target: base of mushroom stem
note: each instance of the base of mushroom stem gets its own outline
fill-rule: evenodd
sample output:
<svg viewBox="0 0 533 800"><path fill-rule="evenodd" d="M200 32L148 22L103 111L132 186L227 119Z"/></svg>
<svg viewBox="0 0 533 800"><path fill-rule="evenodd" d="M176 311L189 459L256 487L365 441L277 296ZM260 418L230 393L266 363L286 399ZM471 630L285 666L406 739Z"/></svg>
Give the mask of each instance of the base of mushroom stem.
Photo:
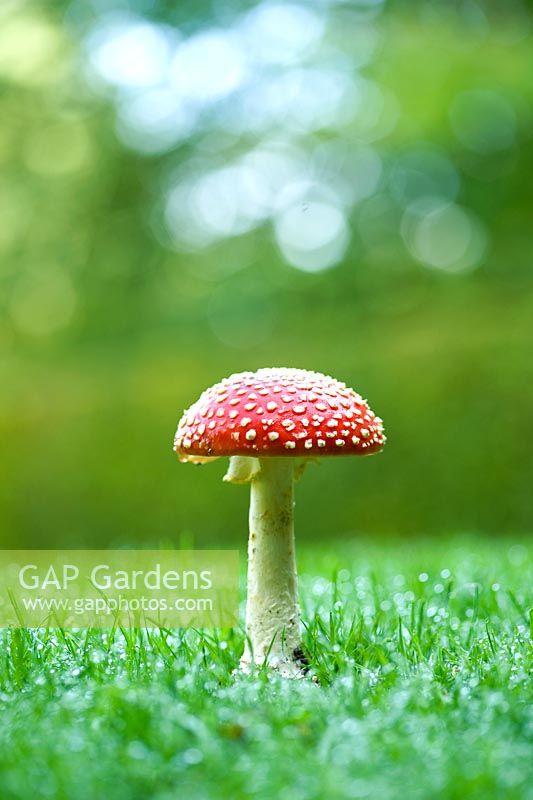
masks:
<svg viewBox="0 0 533 800"><path fill-rule="evenodd" d="M309 662L304 652L301 648L297 648L293 653L293 657L269 655L267 658L262 658L252 659L246 652L241 659L239 667L241 671L246 674L250 674L254 669L260 669L266 667L282 677L300 679L305 677L309 671Z"/></svg>

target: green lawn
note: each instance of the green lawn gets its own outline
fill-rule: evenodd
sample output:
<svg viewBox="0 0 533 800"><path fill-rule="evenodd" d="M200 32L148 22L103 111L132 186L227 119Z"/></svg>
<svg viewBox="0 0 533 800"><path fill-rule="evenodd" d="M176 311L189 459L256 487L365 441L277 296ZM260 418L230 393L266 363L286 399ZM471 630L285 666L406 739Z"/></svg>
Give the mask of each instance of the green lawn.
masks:
<svg viewBox="0 0 533 800"><path fill-rule="evenodd" d="M287 681L263 672L254 676L233 676L244 638L241 631L202 634L193 631L104 633L97 631L4 631L0 635L0 798L36 798L169 800L173 798L286 798L292 800L351 798L462 798L533 798L533 714L531 620L533 561L525 543L462 538L450 542L376 543L361 539L317 551L301 547L301 590L306 626L306 641L316 680Z"/></svg>

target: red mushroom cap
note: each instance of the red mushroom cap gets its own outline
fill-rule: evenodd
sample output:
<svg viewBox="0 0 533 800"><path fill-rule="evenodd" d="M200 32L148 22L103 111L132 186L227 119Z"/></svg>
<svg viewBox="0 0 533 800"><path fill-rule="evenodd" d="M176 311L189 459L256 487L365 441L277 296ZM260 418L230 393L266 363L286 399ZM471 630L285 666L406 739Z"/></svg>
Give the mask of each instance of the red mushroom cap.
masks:
<svg viewBox="0 0 533 800"><path fill-rule="evenodd" d="M201 461L207 458L236 455L257 457L280 456L368 455L381 450L386 440L382 420L373 413L363 398L343 383L320 373L290 368L265 368L257 371L234 374L206 390L195 404L186 411L179 423L174 442L174 448L182 461Z"/></svg>

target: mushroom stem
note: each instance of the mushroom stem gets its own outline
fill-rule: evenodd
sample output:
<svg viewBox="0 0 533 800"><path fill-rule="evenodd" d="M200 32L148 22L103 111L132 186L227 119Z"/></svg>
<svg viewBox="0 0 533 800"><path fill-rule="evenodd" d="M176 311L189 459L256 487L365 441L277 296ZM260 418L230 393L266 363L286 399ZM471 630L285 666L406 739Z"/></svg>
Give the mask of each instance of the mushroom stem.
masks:
<svg viewBox="0 0 533 800"><path fill-rule="evenodd" d="M295 677L303 675L304 659L301 647L300 628L300 612L298 599L293 516L294 496L293 492L294 476L294 465L291 458L259 458L260 470L251 478L251 498L249 519L248 584L246 619L247 642L240 666L246 670L253 663L260 665L266 662L285 676Z"/></svg>

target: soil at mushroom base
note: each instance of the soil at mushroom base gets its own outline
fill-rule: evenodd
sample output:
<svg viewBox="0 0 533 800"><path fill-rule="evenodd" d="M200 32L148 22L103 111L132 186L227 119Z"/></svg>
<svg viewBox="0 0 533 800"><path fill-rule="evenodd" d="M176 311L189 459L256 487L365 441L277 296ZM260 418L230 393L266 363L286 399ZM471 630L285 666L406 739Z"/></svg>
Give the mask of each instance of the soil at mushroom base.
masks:
<svg viewBox="0 0 533 800"><path fill-rule="evenodd" d="M245 669L265 663L287 676L302 676L305 667L300 638L300 615L297 586L293 515L293 483L308 462L322 456L369 455L380 451L385 443L382 420L373 413L364 399L344 384L320 373L288 368L273 368L235 374L206 390L195 404L185 412L179 423L173 446L183 462L207 463L221 456L230 456L230 465L224 481L251 484L248 560L248 591L246 617L247 645L240 665Z"/></svg>

